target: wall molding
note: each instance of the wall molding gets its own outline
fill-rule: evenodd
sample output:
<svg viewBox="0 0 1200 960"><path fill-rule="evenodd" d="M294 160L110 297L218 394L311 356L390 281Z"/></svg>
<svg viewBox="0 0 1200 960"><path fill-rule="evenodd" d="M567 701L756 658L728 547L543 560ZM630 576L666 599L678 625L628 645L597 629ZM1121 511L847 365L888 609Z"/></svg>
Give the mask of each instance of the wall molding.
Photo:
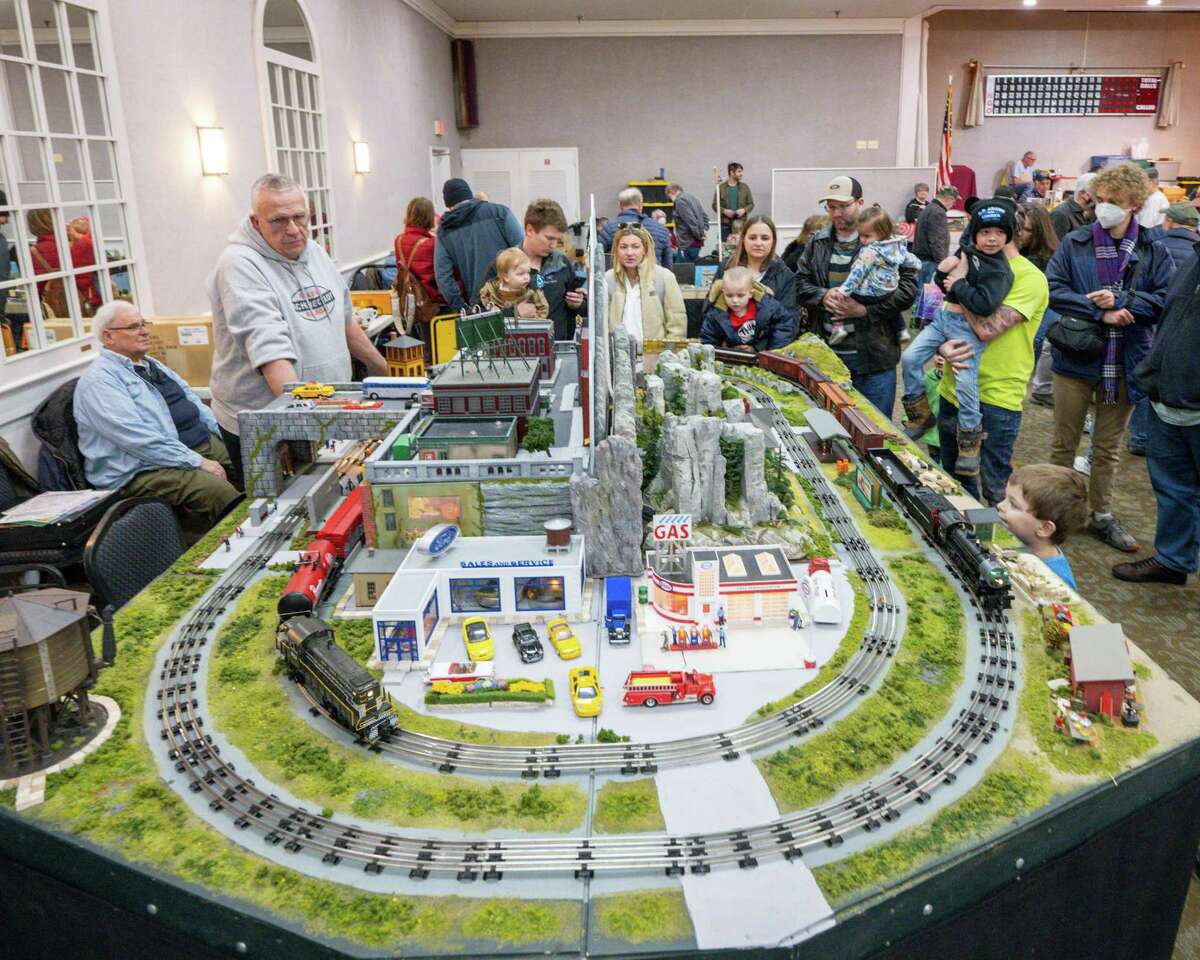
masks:
<svg viewBox="0 0 1200 960"><path fill-rule="evenodd" d="M409 7L446 33L451 37L458 37L458 22L432 0L403 0Z"/></svg>
<svg viewBox="0 0 1200 960"><path fill-rule="evenodd" d="M797 35L891 35L904 33L905 20L901 18L800 18L795 19L729 20L607 20L513 22L501 21L456 22L453 36L474 39L502 39L608 37L762 36Z"/></svg>

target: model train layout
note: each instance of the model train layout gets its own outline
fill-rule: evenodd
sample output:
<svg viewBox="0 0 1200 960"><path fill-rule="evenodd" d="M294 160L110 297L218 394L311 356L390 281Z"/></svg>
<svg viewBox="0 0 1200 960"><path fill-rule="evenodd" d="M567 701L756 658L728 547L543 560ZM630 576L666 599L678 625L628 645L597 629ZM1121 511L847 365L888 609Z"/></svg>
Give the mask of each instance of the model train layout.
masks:
<svg viewBox="0 0 1200 960"><path fill-rule="evenodd" d="M356 949L485 956L501 951L624 955L797 942L892 890L941 871L978 842L1081 784L1043 773L1070 732L1103 758L1103 738L1122 736L1122 763L1149 753L1158 743L1143 732L1086 722L1086 700L1138 716L1141 684L1105 676L1102 687L1029 689L1030 677L1051 676L1036 604L971 522L969 504L923 484L914 448L875 418L819 345L751 354L679 344L651 366L622 328L607 329L601 254L593 246L589 315L574 343L555 343L546 324L484 313L459 317L453 357L416 378L298 386L302 407L285 398L240 420L246 475L278 486L274 513L259 508L245 534L151 588L189 599L135 599L125 622L160 625L106 671L143 727L81 766L97 774L55 781L41 816L58 823L104 796L105 816L134 856L211 891L305 919L304 937L351 940ZM835 417L839 465L818 463L797 418L814 409ZM282 440L310 444L314 462L292 479L273 474L261 451ZM168 860L128 838L168 832L183 853ZM1065 633L1080 599L1057 597L1050 619ZM1007 806L994 819L988 806L999 790ZM288 552L307 516L310 539ZM953 832L966 808L974 833ZM1096 765L1098 783L1120 768Z"/></svg>

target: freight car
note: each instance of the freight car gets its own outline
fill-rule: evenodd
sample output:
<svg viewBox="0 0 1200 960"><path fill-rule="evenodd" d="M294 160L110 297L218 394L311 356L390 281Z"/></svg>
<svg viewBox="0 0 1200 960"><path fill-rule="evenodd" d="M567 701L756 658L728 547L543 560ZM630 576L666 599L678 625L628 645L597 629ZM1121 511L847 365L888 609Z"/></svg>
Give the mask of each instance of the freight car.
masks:
<svg viewBox="0 0 1200 960"><path fill-rule="evenodd" d="M299 615L280 623L276 635L276 649L285 662L289 676L306 689L310 697L340 724L366 741L373 742L397 726L395 710L380 681L335 643L332 631L324 621L308 615Z"/></svg>
<svg viewBox="0 0 1200 960"><path fill-rule="evenodd" d="M830 382L830 378L820 371L813 361L794 357L775 351L763 351L758 354L758 365L769 372L798 384L815 397L820 383Z"/></svg>
<svg viewBox="0 0 1200 960"><path fill-rule="evenodd" d="M312 614L317 605L323 601L341 566L341 562L337 557L335 547L327 540L319 539L311 542L303 553L277 605L277 613L281 621L302 614Z"/></svg>
<svg viewBox="0 0 1200 960"><path fill-rule="evenodd" d="M362 494L363 488L359 486L354 488L333 513L321 529L317 532L316 537L327 541L334 546L338 560L345 560L346 556L363 535L363 511Z"/></svg>
<svg viewBox="0 0 1200 960"><path fill-rule="evenodd" d="M761 355L750 352L731 349L716 348L714 352L715 359L723 363L740 366L750 366L761 365L758 359Z"/></svg>
<svg viewBox="0 0 1200 960"><path fill-rule="evenodd" d="M851 442L860 455L865 457L871 449L883 447L885 433L881 427L852 405L839 410L838 420L850 435Z"/></svg>
<svg viewBox="0 0 1200 960"><path fill-rule="evenodd" d="M840 414L843 409L853 408L854 402L842 387L831 381L826 381L817 384L816 392L813 397L823 408L841 419Z"/></svg>

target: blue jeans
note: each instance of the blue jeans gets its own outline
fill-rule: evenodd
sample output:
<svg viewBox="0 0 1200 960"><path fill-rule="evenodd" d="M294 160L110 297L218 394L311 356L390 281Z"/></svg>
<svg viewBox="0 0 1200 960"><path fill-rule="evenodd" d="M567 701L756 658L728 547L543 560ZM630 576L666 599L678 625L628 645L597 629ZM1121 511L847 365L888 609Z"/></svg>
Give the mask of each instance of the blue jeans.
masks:
<svg viewBox="0 0 1200 960"><path fill-rule="evenodd" d="M1150 401L1143 396L1143 399L1135 404L1128 426L1127 441L1127 447L1131 450L1137 449L1143 451L1147 450L1148 428L1151 412Z"/></svg>
<svg viewBox="0 0 1200 960"><path fill-rule="evenodd" d="M897 378L895 369L873 373L861 374L857 372L859 366L857 357L838 354L839 358L845 363L850 372L853 386L888 418L892 417L895 401Z"/></svg>
<svg viewBox="0 0 1200 960"><path fill-rule="evenodd" d="M1155 542L1156 560L1167 568L1186 573L1197 573L1200 548L1200 426L1181 427L1163 423L1153 408L1148 406L1147 419L1147 461L1150 479L1156 496L1157 512Z"/></svg>
<svg viewBox="0 0 1200 960"><path fill-rule="evenodd" d="M955 372L956 391L959 401L958 426L963 429L979 429L981 422L978 377L979 363L986 344L979 340L963 315L943 308L939 310L933 321L915 338L901 358L904 381L904 398L920 397L925 391L925 364L933 357L940 345L952 339L963 339L973 348L973 355L963 370Z"/></svg>
<svg viewBox="0 0 1200 960"><path fill-rule="evenodd" d="M1021 411L1012 411L987 403L981 403L982 425L986 434L982 447L979 477L962 476L954 472L958 456L957 429L958 408L943 396L940 401L938 416L938 427L941 463L944 469L960 481L968 493L987 505L994 506L1004 499L1006 486L1012 471L1011 457L1021 420Z"/></svg>
<svg viewBox="0 0 1200 960"><path fill-rule="evenodd" d="M680 247L676 252L676 261L695 262L700 258L701 246Z"/></svg>

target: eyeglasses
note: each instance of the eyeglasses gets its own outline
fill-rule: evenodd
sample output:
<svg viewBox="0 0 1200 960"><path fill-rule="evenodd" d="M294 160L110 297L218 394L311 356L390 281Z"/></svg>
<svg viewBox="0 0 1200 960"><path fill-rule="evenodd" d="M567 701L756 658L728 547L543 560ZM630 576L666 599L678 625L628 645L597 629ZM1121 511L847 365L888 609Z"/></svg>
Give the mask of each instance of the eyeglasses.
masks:
<svg viewBox="0 0 1200 960"><path fill-rule="evenodd" d="M144 319L136 323L124 326L110 326L104 329L112 332L134 330L150 329L151 325L149 321Z"/></svg>
<svg viewBox="0 0 1200 960"><path fill-rule="evenodd" d="M308 213L291 216L284 216L272 218L266 221L268 225L275 230L281 230L286 228L290 223L302 228L308 225L310 218Z"/></svg>

